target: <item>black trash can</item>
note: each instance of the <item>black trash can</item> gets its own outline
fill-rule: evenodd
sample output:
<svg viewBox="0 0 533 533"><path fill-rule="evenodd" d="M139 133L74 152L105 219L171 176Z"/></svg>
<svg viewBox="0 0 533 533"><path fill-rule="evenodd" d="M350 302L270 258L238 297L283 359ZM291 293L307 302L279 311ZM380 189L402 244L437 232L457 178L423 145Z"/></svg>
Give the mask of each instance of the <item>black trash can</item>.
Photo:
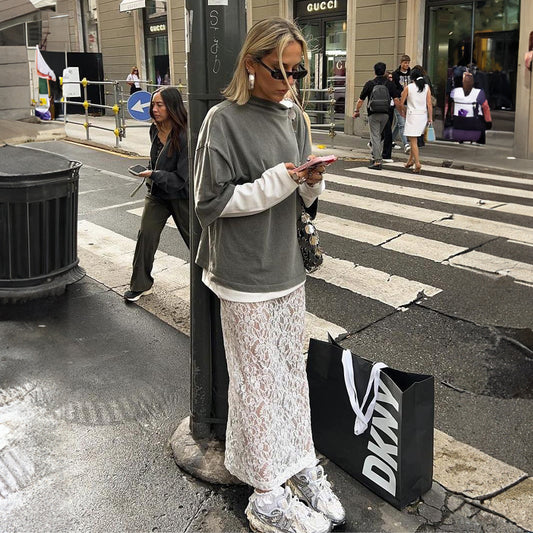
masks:
<svg viewBox="0 0 533 533"><path fill-rule="evenodd" d="M22 146L2 145L0 149L0 302L4 303L28 300L63 293L67 285L80 279L86 274L78 264L77 247L78 184L80 163L44 151Z"/></svg>

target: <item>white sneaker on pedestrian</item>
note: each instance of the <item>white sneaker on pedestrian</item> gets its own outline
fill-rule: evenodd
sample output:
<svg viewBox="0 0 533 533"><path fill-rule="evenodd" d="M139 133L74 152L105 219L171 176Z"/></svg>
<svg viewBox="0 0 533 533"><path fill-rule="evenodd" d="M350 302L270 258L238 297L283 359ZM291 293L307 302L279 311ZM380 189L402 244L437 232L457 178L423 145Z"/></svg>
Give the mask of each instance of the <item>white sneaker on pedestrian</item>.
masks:
<svg viewBox="0 0 533 533"><path fill-rule="evenodd" d="M394 162L393 159L390 158L386 159L385 158L381 160L383 161L381 162L386 163L392 163Z"/></svg>
<svg viewBox="0 0 533 533"><path fill-rule="evenodd" d="M333 492L321 465L310 468L305 469L288 480L287 484L298 498L305 502L313 509L321 513L331 521L335 526L345 522L345 511L341 503L337 497Z"/></svg>
<svg viewBox="0 0 533 533"><path fill-rule="evenodd" d="M290 487L280 487L267 493L259 493L255 492L250 496L248 505L245 511L251 530L257 533L329 533L332 527L331 521L322 514L308 507L292 494Z"/></svg>
<svg viewBox="0 0 533 533"><path fill-rule="evenodd" d="M404 151L406 154L410 152L411 148L410 144L406 144L404 147Z"/></svg>
<svg viewBox="0 0 533 533"><path fill-rule="evenodd" d="M392 147L394 148L392 149L401 150L401 146L395 143L393 143Z"/></svg>

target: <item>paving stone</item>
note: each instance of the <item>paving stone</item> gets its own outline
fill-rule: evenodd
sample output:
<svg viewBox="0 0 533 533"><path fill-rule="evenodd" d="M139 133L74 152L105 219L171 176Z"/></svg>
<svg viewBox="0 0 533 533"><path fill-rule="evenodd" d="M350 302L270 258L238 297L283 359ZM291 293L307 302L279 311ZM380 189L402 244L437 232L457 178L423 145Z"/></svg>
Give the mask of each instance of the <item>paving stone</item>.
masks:
<svg viewBox="0 0 533 533"><path fill-rule="evenodd" d="M421 516L430 522L434 524L440 522L442 519L442 512L434 507L428 505L422 502L418 507L418 511Z"/></svg>
<svg viewBox="0 0 533 533"><path fill-rule="evenodd" d="M466 503L457 511L456 515L465 517L470 519L471 518L481 511L480 510L479 508L467 503Z"/></svg>
<svg viewBox="0 0 533 533"><path fill-rule="evenodd" d="M450 495L446 503L447 508L453 513L459 509L464 502L464 499L461 498L455 495Z"/></svg>
<svg viewBox="0 0 533 533"><path fill-rule="evenodd" d="M434 482L430 491L423 495L423 502L429 506L433 507L437 509L441 509L444 505L446 500L447 494L444 488L439 484Z"/></svg>
<svg viewBox="0 0 533 533"><path fill-rule="evenodd" d="M464 443L458 441L440 431L435 430L434 479L448 490L453 492L462 494L474 499L482 499L488 495L494 494L525 477L526 473L516 468L494 458Z"/></svg>
<svg viewBox="0 0 533 533"><path fill-rule="evenodd" d="M481 525L484 533L523 533L523 529L504 518L485 511L481 511L475 516L475 521Z"/></svg>
<svg viewBox="0 0 533 533"><path fill-rule="evenodd" d="M496 512L506 517L528 531L533 531L533 514L532 510L533 494L533 478L530 477L520 483L512 487L495 497L483 502L482 506L488 509Z"/></svg>

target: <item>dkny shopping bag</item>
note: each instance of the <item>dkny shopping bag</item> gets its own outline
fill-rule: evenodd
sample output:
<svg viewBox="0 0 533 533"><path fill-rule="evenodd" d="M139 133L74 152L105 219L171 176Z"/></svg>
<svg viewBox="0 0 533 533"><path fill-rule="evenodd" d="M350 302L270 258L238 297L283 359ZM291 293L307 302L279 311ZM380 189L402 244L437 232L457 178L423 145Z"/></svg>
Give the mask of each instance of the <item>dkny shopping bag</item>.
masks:
<svg viewBox="0 0 533 533"><path fill-rule="evenodd" d="M309 348L307 370L309 383L313 437L317 449L340 467L384 499L399 509L414 501L431 488L432 482L433 456L434 382L433 376L405 372L386 367L381 363L375 364L344 349L330 338L330 342L311 339Z"/></svg>

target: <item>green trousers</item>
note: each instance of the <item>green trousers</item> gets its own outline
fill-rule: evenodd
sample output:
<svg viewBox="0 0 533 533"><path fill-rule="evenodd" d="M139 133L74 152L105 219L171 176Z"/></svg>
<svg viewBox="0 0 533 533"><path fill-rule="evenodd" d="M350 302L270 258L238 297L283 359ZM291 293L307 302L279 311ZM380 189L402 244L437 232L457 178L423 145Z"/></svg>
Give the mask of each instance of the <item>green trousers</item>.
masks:
<svg viewBox="0 0 533 533"><path fill-rule="evenodd" d="M153 284L154 280L151 274L155 254L159 244L161 233L169 217L172 217L185 243L189 247L189 199L181 199L165 200L147 194L141 221L141 225L138 234L133 263L133 270L129 288L134 292L148 290Z"/></svg>

